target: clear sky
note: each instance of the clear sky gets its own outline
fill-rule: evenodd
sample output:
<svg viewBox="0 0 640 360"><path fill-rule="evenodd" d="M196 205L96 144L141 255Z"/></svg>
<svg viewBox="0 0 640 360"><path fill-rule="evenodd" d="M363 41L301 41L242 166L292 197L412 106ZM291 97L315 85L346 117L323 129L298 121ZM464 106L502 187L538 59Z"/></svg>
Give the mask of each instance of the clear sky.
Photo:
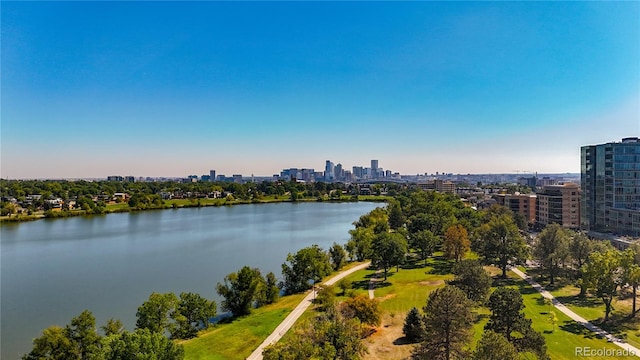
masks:
<svg viewBox="0 0 640 360"><path fill-rule="evenodd" d="M1 177L5 178L71 178L116 175L153 176L183 176L217 170L218 174L271 175L286 167L309 167L322 171L327 158L348 168L378 159L381 167L407 174L430 172L483 173L526 171L551 172L580 172L579 147L640 135L640 2L258 2L158 2L1 2Z"/></svg>

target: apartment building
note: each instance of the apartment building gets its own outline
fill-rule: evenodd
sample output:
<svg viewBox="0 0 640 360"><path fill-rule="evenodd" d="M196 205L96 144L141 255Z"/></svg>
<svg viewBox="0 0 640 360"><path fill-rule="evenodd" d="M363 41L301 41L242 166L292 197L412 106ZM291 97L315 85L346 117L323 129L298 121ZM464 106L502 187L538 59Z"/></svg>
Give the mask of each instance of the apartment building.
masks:
<svg viewBox="0 0 640 360"><path fill-rule="evenodd" d="M581 214L581 228L585 230L608 232L623 235L640 236L640 141L638 137L623 138L622 141L581 147L581 185L582 189Z"/></svg>
<svg viewBox="0 0 640 360"><path fill-rule="evenodd" d="M580 189L579 185L572 183L566 183L562 185L552 185L544 186L541 191L537 193L536 206L536 224L542 227L548 224L556 223L566 228L577 229L580 227Z"/></svg>

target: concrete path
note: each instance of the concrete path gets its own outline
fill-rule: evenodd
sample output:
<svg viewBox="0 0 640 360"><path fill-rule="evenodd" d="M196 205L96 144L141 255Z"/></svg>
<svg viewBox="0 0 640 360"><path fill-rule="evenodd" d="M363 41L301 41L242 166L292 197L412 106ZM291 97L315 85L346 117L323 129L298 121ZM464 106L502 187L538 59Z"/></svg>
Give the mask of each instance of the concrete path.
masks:
<svg viewBox="0 0 640 360"><path fill-rule="evenodd" d="M368 291L368 294L370 299L374 299L375 295L374 292L376 285L377 282L380 281L379 275L383 272L382 271L381 269L375 272L370 279Z"/></svg>
<svg viewBox="0 0 640 360"><path fill-rule="evenodd" d="M263 359L262 353L265 347L277 342L292 326L297 320L312 303L315 294L312 290L296 307L277 327L264 341L261 345L258 346L247 359L250 360L259 360ZM370 265L370 261L366 263L362 264L341 272L325 282L324 285L332 285L347 276L358 270L366 269Z"/></svg>
<svg viewBox="0 0 640 360"><path fill-rule="evenodd" d="M511 267L511 270L520 277L525 280L545 298L551 300L552 304L560 311L576 322L582 325L589 330L608 340L610 342L625 350L630 354L640 358L640 349L626 343L622 340L589 322L585 319L574 312L561 303L552 295L530 277L515 267Z"/></svg>

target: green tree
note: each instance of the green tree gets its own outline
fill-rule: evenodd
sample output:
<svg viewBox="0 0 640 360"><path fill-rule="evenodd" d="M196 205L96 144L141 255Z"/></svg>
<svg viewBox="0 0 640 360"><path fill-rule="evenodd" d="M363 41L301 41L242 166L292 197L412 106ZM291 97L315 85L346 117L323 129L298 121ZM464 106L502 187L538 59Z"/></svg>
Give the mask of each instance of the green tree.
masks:
<svg viewBox="0 0 640 360"><path fill-rule="evenodd" d="M210 319L216 316L217 308L215 301L210 301L198 294L189 292L187 293L183 292L180 295L176 310L171 316L177 322L177 326L173 329L171 334L172 338L188 339L196 336L199 330L208 327Z"/></svg>
<svg viewBox="0 0 640 360"><path fill-rule="evenodd" d="M388 207L388 214L389 227L394 230L399 228L403 226L405 221L404 215L400 206L396 201L391 201Z"/></svg>
<svg viewBox="0 0 640 360"><path fill-rule="evenodd" d="M363 333L360 322L356 319L343 317L341 313L334 308L330 308L327 312L320 314L313 323L313 331L310 335L317 348L317 357L323 359L337 359L344 360L359 359L361 355L365 353L366 349L361 340Z"/></svg>
<svg viewBox="0 0 640 360"><path fill-rule="evenodd" d="M349 231L351 237L346 245L346 249L349 253L351 258L354 258L358 261L363 261L366 259L370 259L372 255L372 249L371 249L374 236L374 232L372 228L366 227L357 227L354 229Z"/></svg>
<svg viewBox="0 0 640 360"><path fill-rule="evenodd" d="M636 313L636 309L637 289L640 284L640 245L633 243L622 253L621 260L621 267L623 272L622 279L622 284L628 284L632 291L632 308L630 317L634 317Z"/></svg>
<svg viewBox="0 0 640 360"><path fill-rule="evenodd" d="M277 302L280 292L274 272L269 272L266 277L266 288L265 293L266 303L269 304Z"/></svg>
<svg viewBox="0 0 640 360"><path fill-rule="evenodd" d="M124 327L123 323L118 319L116 319L110 318L105 325L100 328L104 332L105 336L108 336L121 333L125 330Z"/></svg>
<svg viewBox="0 0 640 360"><path fill-rule="evenodd" d="M363 333L360 322L343 316L333 307L315 317L312 321L303 323L286 343L280 342L266 347L263 353L264 360L295 360L318 359L329 359L352 360L358 359L367 351L361 339Z"/></svg>
<svg viewBox="0 0 640 360"><path fill-rule="evenodd" d="M418 309L414 307L407 314L403 327L403 333L408 340L412 343L418 342L423 340L425 336L425 330L422 317Z"/></svg>
<svg viewBox="0 0 640 360"><path fill-rule="evenodd" d="M424 341L412 352L412 359L419 360L435 360L466 359L464 348L470 337L470 332L473 322L473 315L471 311L473 304L460 289L452 286L447 286L431 291L424 310L424 320L425 332Z"/></svg>
<svg viewBox="0 0 640 360"><path fill-rule="evenodd" d="M455 259L456 262L459 262L470 249L470 242L468 238L468 234L466 230L463 226L459 224L455 224L448 227L444 235L444 239L443 248L446 256L450 259Z"/></svg>
<svg viewBox="0 0 640 360"><path fill-rule="evenodd" d="M410 234L410 239L411 247L417 250L420 255L420 259L425 261L425 267L428 256L432 255L438 245L439 241L438 237L433 234L430 230L422 230L415 233Z"/></svg>
<svg viewBox="0 0 640 360"><path fill-rule="evenodd" d="M570 232L571 239L569 249L571 259L575 270L575 275L577 279L577 284L580 288L580 292L579 296L585 296L587 290L586 283L583 281L581 269L586 263L590 254L597 251L604 251L606 248L603 241L592 240L582 233Z"/></svg>
<svg viewBox="0 0 640 360"><path fill-rule="evenodd" d="M287 263L282 264L283 282L285 293L290 294L302 292L311 288L309 281L317 282L327 275L331 274L332 269L328 255L317 245L304 248L300 250L295 254L288 254L287 259Z"/></svg>
<svg viewBox="0 0 640 360"><path fill-rule="evenodd" d="M489 321L485 326L485 330L490 330L502 335L517 348L519 352L530 351L537 355L538 359L548 359L546 352L546 344L544 338L541 334L533 330L530 319L526 319L523 313L524 305L522 296L518 290L512 288L498 287L490 296L488 302L488 306L491 311L491 315Z"/></svg>
<svg viewBox="0 0 640 360"><path fill-rule="evenodd" d="M162 333L166 330L171 330L171 325L170 316L175 310L178 300L174 293L168 293L162 294L153 292L150 296L148 300L143 303L138 309L136 315L137 319L136 326L139 329L148 329L153 332Z"/></svg>
<svg viewBox="0 0 640 360"><path fill-rule="evenodd" d="M497 265L502 271L502 277L506 278L507 267L512 263L519 263L525 260L528 252L526 244L512 218L508 215L502 215L497 217L493 217L478 230L481 242L477 250L482 257L485 263Z"/></svg>
<svg viewBox="0 0 640 360"><path fill-rule="evenodd" d="M154 359L161 360L180 360L184 359L184 350L182 346L177 344L170 340L160 333L151 331L146 329L137 329L133 332L126 332L105 337L103 341L104 360L119 360L123 359L142 360L150 360Z"/></svg>
<svg viewBox="0 0 640 360"><path fill-rule="evenodd" d="M70 324L66 326L65 331L66 335L73 345L74 345L75 351L79 356L78 358L82 360L89 359L93 359L99 351L100 336L98 335L95 322L95 318L91 312L85 309L81 314L71 320Z"/></svg>
<svg viewBox="0 0 640 360"><path fill-rule="evenodd" d="M334 242L332 246L329 249L330 260L334 270L339 270L346 262L347 255L346 252L342 246Z"/></svg>
<svg viewBox="0 0 640 360"><path fill-rule="evenodd" d="M608 250L604 252L596 252L591 254L587 262L582 268L582 274L587 288L594 290L596 295L601 298L605 306L605 315L604 322L608 321L610 313L612 310L612 301L623 279L623 273L621 269L621 256L619 252L615 250Z"/></svg>
<svg viewBox="0 0 640 360"><path fill-rule="evenodd" d="M549 275L550 283L552 286L561 266L565 264L570 255L570 241L569 234L558 224L548 224L537 237L537 241L535 242L533 254L535 258L539 260L542 268Z"/></svg>
<svg viewBox="0 0 640 360"><path fill-rule="evenodd" d="M367 324L372 326L376 326L380 325L381 319L380 317L381 313L378 300L369 298L368 296L362 295L356 296L345 300L340 306L340 311L342 315L348 318L357 318L363 324Z"/></svg>
<svg viewBox="0 0 640 360"><path fill-rule="evenodd" d="M473 354L472 360L517 360L521 358L517 350L503 335L490 331L485 331L482 337L479 341Z"/></svg>
<svg viewBox="0 0 640 360"><path fill-rule="evenodd" d="M337 296L336 291L334 286L330 285L319 285L317 291L317 295L315 296L314 303L316 303L319 311L328 311L326 310L335 306L337 302Z"/></svg>
<svg viewBox="0 0 640 360"><path fill-rule="evenodd" d="M373 251L372 258L374 265L382 268L384 273L384 281L387 281L387 271L393 266L398 266L403 263L407 252L407 242L399 233L382 233L377 235L374 239L372 246Z"/></svg>
<svg viewBox="0 0 640 360"><path fill-rule="evenodd" d="M243 266L237 273L231 273L224 277L224 283L218 283L216 289L218 294L226 299L221 302L222 310L230 311L235 316L241 316L249 314L254 301L258 292L261 281L263 281L259 269L253 269L247 266Z"/></svg>
<svg viewBox="0 0 640 360"><path fill-rule="evenodd" d="M512 342L515 332L519 332L528 325L522 312L524 308L524 304L521 294L515 289L504 287L498 287L490 296L488 302L488 306L492 313L488 322L485 327L485 330L490 330L503 335L508 341Z"/></svg>
<svg viewBox="0 0 640 360"><path fill-rule="evenodd" d="M348 290L350 290L352 287L352 281L347 278L342 278L337 284L338 288L342 289L341 290L341 295L346 295Z"/></svg>
<svg viewBox="0 0 640 360"><path fill-rule="evenodd" d="M79 359L75 351L75 346L67 336L65 329L58 326L52 326L44 329L42 336L38 337L33 340L33 347L31 351L22 357L23 360L38 360L45 359L58 360Z"/></svg>
<svg viewBox="0 0 640 360"><path fill-rule="evenodd" d="M459 262L453 267L454 279L449 283L461 289L467 296L471 300L480 304L484 303L492 285L492 277L485 271L480 262L476 260L467 259Z"/></svg>

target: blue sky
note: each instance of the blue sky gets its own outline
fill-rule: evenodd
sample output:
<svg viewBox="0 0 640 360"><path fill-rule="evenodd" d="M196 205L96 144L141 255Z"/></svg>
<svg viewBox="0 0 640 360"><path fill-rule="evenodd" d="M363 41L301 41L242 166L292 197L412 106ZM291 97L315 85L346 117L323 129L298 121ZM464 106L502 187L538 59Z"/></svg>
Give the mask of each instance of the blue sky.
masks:
<svg viewBox="0 0 640 360"><path fill-rule="evenodd" d="M488 173L523 171L554 172L579 172L579 146L640 135L640 2L239 2L1 2L1 177L6 178L52 178L105 177L112 174L143 176L183 176L217 170L218 174L271 175L286 167L311 167L321 171L327 158L348 168L379 158L381 167L408 174L429 172Z"/></svg>

